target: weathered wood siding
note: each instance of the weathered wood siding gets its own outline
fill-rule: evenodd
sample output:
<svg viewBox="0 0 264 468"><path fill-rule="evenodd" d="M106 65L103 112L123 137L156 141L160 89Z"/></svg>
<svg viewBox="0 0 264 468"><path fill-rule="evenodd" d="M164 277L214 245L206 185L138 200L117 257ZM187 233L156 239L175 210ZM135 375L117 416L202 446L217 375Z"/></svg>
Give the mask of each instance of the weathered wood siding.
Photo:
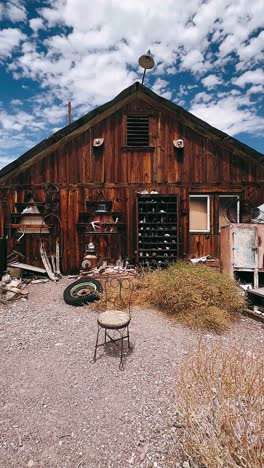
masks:
<svg viewBox="0 0 264 468"><path fill-rule="evenodd" d="M125 243L127 256L134 257L136 237L135 207L136 192L145 189L156 189L160 193L178 194L180 202L180 250L182 255L194 254L199 256L207 254L219 256L219 233L214 230L213 221L216 216L212 205L210 234L189 234L189 193L201 193L214 195L218 193L238 194L253 205L264 201L264 190L260 181L264 179L264 170L252 160L233 154L229 147L203 129L199 131L187 122L183 122L171 110L160 107L148 97L144 99L135 99L100 122L65 144L61 144L57 149L35 163L23 172L10 178L5 184L7 189L4 194L7 198L10 212L15 212L15 203L24 200L25 190L32 190L35 201L45 201L45 191L43 184L53 183L58 186L60 198L60 214L63 230L63 272L75 272L79 267L83 252L77 228L79 213L86 210L86 201L96 199L98 195L98 191L102 191L106 199L113 200L113 210L122 212L122 221L126 223ZM150 148L132 150L126 147L126 114L137 114L150 115ZM23 244L23 252L28 263L39 263L38 236L28 235ZM173 139L183 138L185 146L183 151L176 150L173 145ZM93 138L104 137L104 146L93 149ZM3 210L0 203L0 234L3 233ZM10 248L15 248L15 241L13 237L10 241Z"/></svg>

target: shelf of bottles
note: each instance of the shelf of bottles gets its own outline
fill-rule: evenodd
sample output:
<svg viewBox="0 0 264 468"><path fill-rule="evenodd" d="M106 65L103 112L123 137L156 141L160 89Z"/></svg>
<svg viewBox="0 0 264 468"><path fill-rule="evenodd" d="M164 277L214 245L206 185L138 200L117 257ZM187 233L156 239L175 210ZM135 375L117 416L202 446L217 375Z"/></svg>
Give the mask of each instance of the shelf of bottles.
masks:
<svg viewBox="0 0 264 468"><path fill-rule="evenodd" d="M173 195L161 195L157 194L141 195L139 194L137 198L137 264L157 266L165 266L169 263L175 262L178 256L178 211L177 196Z"/></svg>

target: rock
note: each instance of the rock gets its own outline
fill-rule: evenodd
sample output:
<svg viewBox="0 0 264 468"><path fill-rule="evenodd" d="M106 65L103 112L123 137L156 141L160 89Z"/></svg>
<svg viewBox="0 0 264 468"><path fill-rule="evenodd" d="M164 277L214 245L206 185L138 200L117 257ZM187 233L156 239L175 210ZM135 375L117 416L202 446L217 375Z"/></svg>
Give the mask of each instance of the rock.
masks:
<svg viewBox="0 0 264 468"><path fill-rule="evenodd" d="M11 277L7 272L6 274L2 276L2 283L6 283L4 284L10 283L11 279Z"/></svg>
<svg viewBox="0 0 264 468"><path fill-rule="evenodd" d="M15 292L7 291L5 295L5 299L8 301L12 300L16 295L16 294Z"/></svg>
<svg viewBox="0 0 264 468"><path fill-rule="evenodd" d="M25 289L24 289L20 291L22 295L28 295L29 293L29 291Z"/></svg>
<svg viewBox="0 0 264 468"><path fill-rule="evenodd" d="M140 452L140 461L143 461L145 458L149 448L148 444L145 444L142 448Z"/></svg>
<svg viewBox="0 0 264 468"><path fill-rule="evenodd" d="M188 461L184 461L182 465L182 468L190 468L190 465Z"/></svg>
<svg viewBox="0 0 264 468"><path fill-rule="evenodd" d="M49 279L35 279L37 280L32 280L31 284L32 282L32 284L45 283L49 282Z"/></svg>
<svg viewBox="0 0 264 468"><path fill-rule="evenodd" d="M16 294L21 294L21 290L19 288L8 285L8 289L7 290Z"/></svg>
<svg viewBox="0 0 264 468"><path fill-rule="evenodd" d="M17 288L21 286L21 279L17 279L13 278L9 283L9 287L13 287Z"/></svg>
<svg viewBox="0 0 264 468"><path fill-rule="evenodd" d="M29 460L28 464L28 468L32 468L34 466L34 462L31 458L31 460Z"/></svg>

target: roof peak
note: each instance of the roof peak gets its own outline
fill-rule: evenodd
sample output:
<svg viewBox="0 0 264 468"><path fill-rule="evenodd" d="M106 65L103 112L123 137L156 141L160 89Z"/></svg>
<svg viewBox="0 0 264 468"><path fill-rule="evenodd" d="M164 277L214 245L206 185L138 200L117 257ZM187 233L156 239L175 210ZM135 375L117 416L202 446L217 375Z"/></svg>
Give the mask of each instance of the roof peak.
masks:
<svg viewBox="0 0 264 468"><path fill-rule="evenodd" d="M71 134L75 134L79 128L83 126L98 116L123 100L136 93L140 92L176 114L179 117L188 125L188 122L192 124L194 128L203 128L219 139L219 143L223 142L233 146L233 149L252 157L257 162L263 162L264 158L263 154L244 144L200 119L173 102L165 98L160 96L149 88L137 81L123 90L114 98L106 103L94 109L80 118L63 128L59 130L44 140L15 160L0 170L0 179L28 161L67 137Z"/></svg>

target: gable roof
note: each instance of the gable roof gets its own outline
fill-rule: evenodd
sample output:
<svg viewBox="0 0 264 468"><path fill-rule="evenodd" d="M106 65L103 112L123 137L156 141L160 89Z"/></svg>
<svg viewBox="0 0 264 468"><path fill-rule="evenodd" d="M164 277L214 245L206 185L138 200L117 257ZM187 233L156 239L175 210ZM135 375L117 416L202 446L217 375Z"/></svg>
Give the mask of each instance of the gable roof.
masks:
<svg viewBox="0 0 264 468"><path fill-rule="evenodd" d="M18 158L0 170L0 182L13 172L27 167L32 164L37 157L44 153L49 153L56 149L59 143L67 141L91 126L96 122L101 118L105 118L105 114L114 112L135 97L150 98L163 107L170 110L187 125L198 131L203 130L208 133L219 143L223 144L236 154L249 158L257 163L264 163L264 155L225 133L213 127L176 104L158 95L148 88L137 82L124 90L112 100L96 108L72 123L68 125L42 141Z"/></svg>

